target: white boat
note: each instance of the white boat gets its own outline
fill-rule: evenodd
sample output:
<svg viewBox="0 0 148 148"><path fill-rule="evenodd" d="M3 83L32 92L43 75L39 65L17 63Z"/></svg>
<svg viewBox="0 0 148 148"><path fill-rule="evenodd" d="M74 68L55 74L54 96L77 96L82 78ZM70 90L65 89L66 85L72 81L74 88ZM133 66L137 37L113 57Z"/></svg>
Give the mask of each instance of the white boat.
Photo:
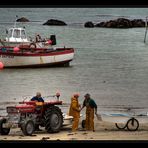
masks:
<svg viewBox="0 0 148 148"><path fill-rule="evenodd" d="M63 126L72 125L73 120L73 116L69 116L69 115L63 113L63 120L64 118Z"/></svg>
<svg viewBox="0 0 148 148"><path fill-rule="evenodd" d="M40 35L36 33L36 36L34 40L32 39L28 40L25 29L26 28L16 27L16 20L14 26L7 31L7 36L4 40L0 39L0 43L2 44L0 47L0 62L2 62L5 68L6 67L12 68L15 67L31 67L60 66L69 66L69 62L73 60L74 54L74 49L72 48L64 48L66 47L60 48L52 45L56 45L56 39L55 35L51 35L49 39L42 39Z"/></svg>
<svg viewBox="0 0 148 148"><path fill-rule="evenodd" d="M2 62L5 68L6 67L10 68L21 67L40 67L57 66L69 66L69 62L73 60L74 56L74 49L72 48L60 48L52 49L54 48L49 49L43 48L20 48L20 50L16 52L17 51L13 51L13 48L15 47L5 47L1 46L0 49L0 62Z"/></svg>

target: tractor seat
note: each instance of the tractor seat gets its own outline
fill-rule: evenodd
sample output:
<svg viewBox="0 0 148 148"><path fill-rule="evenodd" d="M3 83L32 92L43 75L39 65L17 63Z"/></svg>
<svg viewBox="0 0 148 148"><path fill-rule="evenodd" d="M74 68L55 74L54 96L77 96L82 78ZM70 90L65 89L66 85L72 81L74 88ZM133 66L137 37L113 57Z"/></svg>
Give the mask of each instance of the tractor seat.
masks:
<svg viewBox="0 0 148 148"><path fill-rule="evenodd" d="M44 103L42 102L35 102L36 106L43 106Z"/></svg>
<svg viewBox="0 0 148 148"><path fill-rule="evenodd" d="M44 103L42 102L36 102L35 105L36 103L36 108L34 108L38 111L42 110L43 106Z"/></svg>

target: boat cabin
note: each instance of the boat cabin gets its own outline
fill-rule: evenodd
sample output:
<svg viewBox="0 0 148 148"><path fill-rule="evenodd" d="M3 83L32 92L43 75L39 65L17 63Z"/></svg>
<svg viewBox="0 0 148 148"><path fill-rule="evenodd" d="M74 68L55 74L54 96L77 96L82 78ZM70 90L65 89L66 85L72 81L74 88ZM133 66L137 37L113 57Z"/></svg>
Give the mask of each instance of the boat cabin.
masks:
<svg viewBox="0 0 148 148"><path fill-rule="evenodd" d="M25 42L29 42L29 40L27 38L25 28L18 28L12 27L14 28L10 28L7 32L7 34L6 41L9 42L16 42L14 43L18 42L22 42L21 43Z"/></svg>

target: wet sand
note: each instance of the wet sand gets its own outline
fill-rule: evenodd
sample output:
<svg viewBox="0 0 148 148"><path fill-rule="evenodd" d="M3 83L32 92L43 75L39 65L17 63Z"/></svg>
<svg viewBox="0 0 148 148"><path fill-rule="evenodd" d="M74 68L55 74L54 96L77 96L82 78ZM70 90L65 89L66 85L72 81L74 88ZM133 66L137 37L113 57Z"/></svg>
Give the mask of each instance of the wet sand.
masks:
<svg viewBox="0 0 148 148"><path fill-rule="evenodd" d="M97 121L99 120L95 119L95 132L89 131L84 131L81 127L81 125L80 124L79 131L75 132L71 132L71 126L68 125L68 126L63 127L61 131L59 133L55 133L51 134L47 133L43 127L42 131L36 132L31 136L24 136L20 129L19 128L13 129L11 129L10 134L6 136L1 135L0 137L0 141L15 140L21 140L21 141L25 140L29 141L30 140L38 140L36 141L45 140L50 141L50 140L54 141L61 140L77 140L93 140L97 141L102 140L141 140L148 140L148 125L146 124L142 124L140 125L138 130L136 131L120 130L116 128L115 124L102 121Z"/></svg>

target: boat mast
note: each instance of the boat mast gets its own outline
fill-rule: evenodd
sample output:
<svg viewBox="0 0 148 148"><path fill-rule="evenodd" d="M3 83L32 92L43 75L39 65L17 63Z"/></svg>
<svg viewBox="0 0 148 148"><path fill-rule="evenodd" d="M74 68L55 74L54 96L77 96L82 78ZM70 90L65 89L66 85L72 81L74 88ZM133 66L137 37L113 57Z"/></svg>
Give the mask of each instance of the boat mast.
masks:
<svg viewBox="0 0 148 148"><path fill-rule="evenodd" d="M14 24L14 29L16 26L16 24L18 16L16 14L16 18Z"/></svg>
<svg viewBox="0 0 148 148"><path fill-rule="evenodd" d="M147 30L148 29L147 20L148 16L146 16L146 20L145 25L146 29L145 32L144 43L146 42Z"/></svg>

